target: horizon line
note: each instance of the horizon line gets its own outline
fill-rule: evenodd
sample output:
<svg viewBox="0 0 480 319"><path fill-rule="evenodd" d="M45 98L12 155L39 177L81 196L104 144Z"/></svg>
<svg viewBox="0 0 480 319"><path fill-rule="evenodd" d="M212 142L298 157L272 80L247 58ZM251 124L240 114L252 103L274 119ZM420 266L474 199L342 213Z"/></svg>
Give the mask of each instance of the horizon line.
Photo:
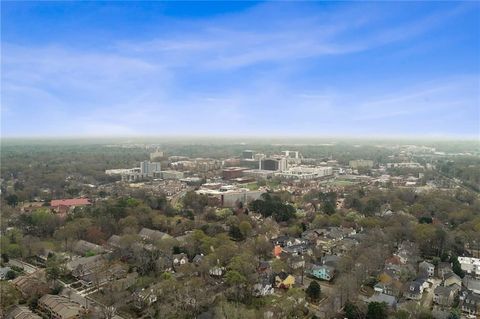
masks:
<svg viewBox="0 0 480 319"><path fill-rule="evenodd" d="M355 140L396 140L400 139L407 140L426 140L465 141L480 142L480 134L476 136L474 135L404 135L327 135L305 135L287 134L283 135L275 134L271 135L253 134L220 134L160 134L156 135L77 135L55 136L50 135L38 136L1 136L0 140L70 140L117 139L153 139L158 138L181 139L185 138L196 139L240 139L244 138L257 140L274 139L336 139L344 140L348 139Z"/></svg>

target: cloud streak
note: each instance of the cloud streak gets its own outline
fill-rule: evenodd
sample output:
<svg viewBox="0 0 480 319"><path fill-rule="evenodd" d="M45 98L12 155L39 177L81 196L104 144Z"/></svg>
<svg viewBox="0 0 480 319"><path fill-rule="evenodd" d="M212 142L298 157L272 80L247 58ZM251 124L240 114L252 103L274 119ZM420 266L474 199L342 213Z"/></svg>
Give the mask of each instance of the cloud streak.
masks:
<svg viewBox="0 0 480 319"><path fill-rule="evenodd" d="M170 32L150 32L148 39L139 40L135 37L113 39L101 47L74 47L58 40L44 45L25 43L3 43L2 70L2 134L7 136L46 135L140 135L200 133L215 134L357 134L363 130L381 134L399 134L408 130L399 125L400 121L426 122L440 112L442 116L461 110L458 114L464 123L461 128L442 128L438 121L417 130L421 133L436 130L470 135L478 133L478 124L471 119L478 114L478 74L467 68L455 72L437 73L418 71L419 77L409 73L417 64L404 71L395 63L405 63L400 59L388 61L392 48L398 47L406 52L448 21L454 21L465 14L465 7L457 6L442 10L436 9L411 17L407 16L384 23L392 17L391 11L357 4L324 10L296 7L291 11L268 2L243 12L218 16L212 19L176 20ZM397 82L387 83L381 79L392 77L386 71L363 83L370 70L387 66L399 75ZM379 67L374 59L364 58L369 54L385 61Z"/></svg>

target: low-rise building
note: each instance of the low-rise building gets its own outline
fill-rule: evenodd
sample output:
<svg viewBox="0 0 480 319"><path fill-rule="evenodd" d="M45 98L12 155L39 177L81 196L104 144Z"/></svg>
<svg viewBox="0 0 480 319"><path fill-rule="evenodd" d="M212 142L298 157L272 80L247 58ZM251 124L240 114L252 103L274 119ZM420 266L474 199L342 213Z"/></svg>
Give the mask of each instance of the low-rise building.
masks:
<svg viewBox="0 0 480 319"><path fill-rule="evenodd" d="M83 240L78 240L74 245L73 247L73 251L78 254L82 255L93 254L100 254L106 252L106 251L103 247L93 243Z"/></svg>
<svg viewBox="0 0 480 319"><path fill-rule="evenodd" d="M332 280L335 274L335 268L331 266L325 265L312 265L307 271L307 273L314 277L319 279L328 281Z"/></svg>
<svg viewBox="0 0 480 319"><path fill-rule="evenodd" d="M47 284L36 277L30 275L28 276L20 276L12 280L12 284L19 290L24 298L29 298L33 296L41 296L49 292L49 287Z"/></svg>
<svg viewBox="0 0 480 319"><path fill-rule="evenodd" d="M418 300L422 299L421 298L425 288L428 287L428 283L423 279L420 278L410 282L408 285L406 290L404 294L407 299Z"/></svg>
<svg viewBox="0 0 480 319"><path fill-rule="evenodd" d="M85 313L85 309L79 304L72 301L65 297L57 295L52 295L48 294L41 297L38 301L38 310L53 319L72 319L81 318L84 313Z"/></svg>
<svg viewBox="0 0 480 319"><path fill-rule="evenodd" d="M172 238L171 236L165 233L160 231L147 228L143 227L140 231L138 235L144 240L154 242L152 241L157 241L163 239Z"/></svg>
<svg viewBox="0 0 480 319"><path fill-rule="evenodd" d="M466 291L461 295L460 300L461 309L464 314L471 316L475 316L480 315L480 295L474 293L470 291Z"/></svg>
<svg viewBox="0 0 480 319"><path fill-rule="evenodd" d="M434 292L433 301L437 304L441 306L448 307L450 307L453 303L455 295L456 292L454 288L445 286L439 286L435 288Z"/></svg>
<svg viewBox="0 0 480 319"><path fill-rule="evenodd" d="M295 283L295 278L294 276L282 271L275 276L275 286L278 288L284 289L288 289L292 287Z"/></svg>
<svg viewBox="0 0 480 319"><path fill-rule="evenodd" d="M480 279L480 258L466 257L458 257L458 260L460 264L463 271L467 274L473 277L479 277Z"/></svg>
<svg viewBox="0 0 480 319"><path fill-rule="evenodd" d="M419 273L426 276L431 277L435 276L434 275L435 270L435 266L432 264L426 261L424 261L419 264Z"/></svg>
<svg viewBox="0 0 480 319"><path fill-rule="evenodd" d="M15 306L10 310L6 316L6 319L41 319L43 318L33 312L27 307L22 305L19 305Z"/></svg>

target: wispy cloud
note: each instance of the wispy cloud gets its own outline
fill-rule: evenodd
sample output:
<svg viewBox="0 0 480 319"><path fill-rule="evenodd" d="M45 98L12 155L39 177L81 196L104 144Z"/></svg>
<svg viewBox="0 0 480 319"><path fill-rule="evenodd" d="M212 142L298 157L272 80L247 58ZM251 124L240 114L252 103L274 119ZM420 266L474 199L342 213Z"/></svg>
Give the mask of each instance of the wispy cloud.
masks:
<svg viewBox="0 0 480 319"><path fill-rule="evenodd" d="M309 4L278 9L278 4L266 3L243 12L218 16L211 19L176 20L170 32L152 32L146 41L134 38L114 38L102 47L73 47L60 42L46 45L2 43L2 130L6 135L55 134L84 135L153 134L182 132L227 133L249 133L254 132L324 134L347 132L354 133L378 121L384 121L399 132L396 121L416 116L427 121L436 112L451 113L453 107L465 109L463 118L472 116L478 106L478 73L457 77L453 74L426 75L409 83L390 85L377 78L366 84L348 80L352 66L344 62L357 59L363 54L392 45L400 46L404 50L411 48L410 42L438 28L448 19L454 19L465 12L464 5L453 6L451 10L439 9L385 23L394 14L376 6L353 4L327 10L311 10ZM336 70L330 65L331 61L343 61L345 66ZM378 125L378 132L388 131L388 126ZM471 133L474 124L469 121L466 130ZM397 72L406 76L399 66Z"/></svg>

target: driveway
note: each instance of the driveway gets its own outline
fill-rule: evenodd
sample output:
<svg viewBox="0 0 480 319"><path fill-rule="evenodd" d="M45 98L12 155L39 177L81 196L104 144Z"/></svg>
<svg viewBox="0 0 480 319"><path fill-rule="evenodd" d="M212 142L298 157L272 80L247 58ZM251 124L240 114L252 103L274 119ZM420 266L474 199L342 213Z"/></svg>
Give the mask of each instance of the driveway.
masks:
<svg viewBox="0 0 480 319"><path fill-rule="evenodd" d="M432 305L434 293L434 290L440 285L441 281L440 279L431 279L433 282L432 286L429 289L426 295L423 296L422 301L422 306L429 309Z"/></svg>

